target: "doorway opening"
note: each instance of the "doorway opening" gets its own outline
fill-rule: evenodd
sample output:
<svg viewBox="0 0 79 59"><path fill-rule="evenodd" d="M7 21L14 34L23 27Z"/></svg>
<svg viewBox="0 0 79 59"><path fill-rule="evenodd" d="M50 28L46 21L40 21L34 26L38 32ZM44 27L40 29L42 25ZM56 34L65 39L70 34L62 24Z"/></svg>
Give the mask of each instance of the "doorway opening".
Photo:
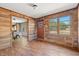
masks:
<svg viewBox="0 0 79 59"><path fill-rule="evenodd" d="M12 38L15 40L22 37L26 37L27 40L27 20L25 19L13 16L12 17Z"/></svg>

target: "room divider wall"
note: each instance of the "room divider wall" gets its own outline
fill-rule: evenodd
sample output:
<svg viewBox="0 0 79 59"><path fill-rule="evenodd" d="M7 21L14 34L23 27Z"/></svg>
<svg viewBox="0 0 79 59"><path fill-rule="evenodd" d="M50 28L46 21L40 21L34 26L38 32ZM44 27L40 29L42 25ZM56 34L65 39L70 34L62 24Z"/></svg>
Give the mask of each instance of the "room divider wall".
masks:
<svg viewBox="0 0 79 59"><path fill-rule="evenodd" d="M12 36L12 16L15 16L16 17L25 19L27 22L28 23L24 25L26 25L26 29L27 33L26 32L24 36L26 36L27 40L30 41L37 38L36 31L36 25L35 20L31 17L18 13L11 10L10 10L0 7L0 49L9 48L7 47L12 47L12 39L13 41ZM18 29L19 29L18 25L17 28ZM25 32L25 29L24 30Z"/></svg>
<svg viewBox="0 0 79 59"><path fill-rule="evenodd" d="M28 25L29 34L28 32L29 37L29 41L34 40L32 39L37 39L37 30L36 25L36 21L32 20L29 20Z"/></svg>

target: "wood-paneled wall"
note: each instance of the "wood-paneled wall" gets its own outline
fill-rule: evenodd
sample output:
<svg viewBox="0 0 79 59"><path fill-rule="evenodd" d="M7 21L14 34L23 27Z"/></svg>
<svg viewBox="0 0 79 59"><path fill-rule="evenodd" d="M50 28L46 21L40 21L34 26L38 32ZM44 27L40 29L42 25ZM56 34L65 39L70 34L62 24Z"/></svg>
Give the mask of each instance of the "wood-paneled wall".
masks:
<svg viewBox="0 0 79 59"><path fill-rule="evenodd" d="M29 41L36 39L37 39L37 30L36 25L36 21L29 19L28 25L29 33Z"/></svg>
<svg viewBox="0 0 79 59"><path fill-rule="evenodd" d="M0 8L0 49L7 48L7 47L11 47L11 31L10 30L11 26L10 28L11 24L11 22L10 24L11 20L10 17L11 19L10 15L10 11Z"/></svg>
<svg viewBox="0 0 79 59"><path fill-rule="evenodd" d="M40 32L36 33L38 34L38 38L39 38L39 34L41 34L41 36L44 36L44 40L42 37L43 42L44 41L52 42L58 44L68 47L70 47L76 49L78 48L78 8L77 7L75 8L61 12L53 14L36 19L39 20L43 20L44 23L42 27L42 32L44 30L43 34L42 35L39 28L36 30ZM49 32L48 25L48 21L50 18L54 18L64 16L65 16L68 15L72 16L71 22L71 26L70 35L64 36L66 35L52 35L47 32ZM38 22L39 22L39 21L38 20Z"/></svg>
<svg viewBox="0 0 79 59"><path fill-rule="evenodd" d="M28 21L26 22L29 22L29 20L33 20L34 22L34 19L32 17L18 13L14 11L10 10L0 7L0 49L2 49L7 48L12 46L12 35L11 37L12 31L12 16L23 18ZM27 32L29 33L29 28L27 24L27 29L28 31ZM28 36L28 40L32 40L33 39L29 39L29 35Z"/></svg>

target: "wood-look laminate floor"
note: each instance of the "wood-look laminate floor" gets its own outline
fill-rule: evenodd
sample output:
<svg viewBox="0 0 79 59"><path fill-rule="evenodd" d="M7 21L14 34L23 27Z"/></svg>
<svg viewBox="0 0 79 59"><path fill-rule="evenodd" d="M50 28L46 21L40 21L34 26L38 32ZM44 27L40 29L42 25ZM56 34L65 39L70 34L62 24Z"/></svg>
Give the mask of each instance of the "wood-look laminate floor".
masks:
<svg viewBox="0 0 79 59"><path fill-rule="evenodd" d="M60 46L55 45L48 43L44 42L36 41L35 40L30 42L26 42L26 39L22 39L24 40L16 40L13 42L13 46L10 48L8 48L0 50L0 55L3 56L78 56L79 54L79 52L74 51Z"/></svg>

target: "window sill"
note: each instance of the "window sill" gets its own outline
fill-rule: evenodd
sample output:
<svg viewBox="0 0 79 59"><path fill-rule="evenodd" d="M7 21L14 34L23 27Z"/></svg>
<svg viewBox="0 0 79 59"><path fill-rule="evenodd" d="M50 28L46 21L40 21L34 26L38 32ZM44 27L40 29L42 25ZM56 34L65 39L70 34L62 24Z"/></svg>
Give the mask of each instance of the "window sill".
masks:
<svg viewBox="0 0 79 59"><path fill-rule="evenodd" d="M50 33L47 35L53 36L64 37L69 37L71 35L59 34L50 34Z"/></svg>

